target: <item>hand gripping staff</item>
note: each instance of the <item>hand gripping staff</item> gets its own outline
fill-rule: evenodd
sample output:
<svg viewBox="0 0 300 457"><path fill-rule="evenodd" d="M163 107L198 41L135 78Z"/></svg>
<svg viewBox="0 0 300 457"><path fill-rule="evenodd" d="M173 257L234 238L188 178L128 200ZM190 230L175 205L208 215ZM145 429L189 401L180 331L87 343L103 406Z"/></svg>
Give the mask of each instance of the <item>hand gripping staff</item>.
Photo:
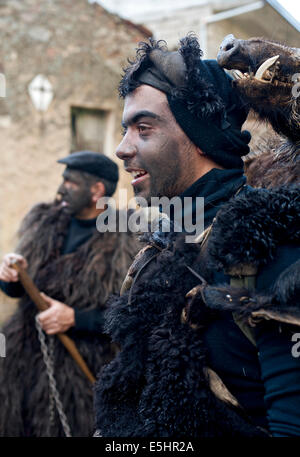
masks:
<svg viewBox="0 0 300 457"><path fill-rule="evenodd" d="M48 307L48 305L42 297L39 291L30 277L23 267L16 261L10 265L19 273L19 278L22 285L24 289L34 303L40 311L45 311ZM57 336L62 343L71 355L77 364L92 384L96 381L95 377L94 377L78 350L73 340L69 337L63 333L58 333Z"/></svg>

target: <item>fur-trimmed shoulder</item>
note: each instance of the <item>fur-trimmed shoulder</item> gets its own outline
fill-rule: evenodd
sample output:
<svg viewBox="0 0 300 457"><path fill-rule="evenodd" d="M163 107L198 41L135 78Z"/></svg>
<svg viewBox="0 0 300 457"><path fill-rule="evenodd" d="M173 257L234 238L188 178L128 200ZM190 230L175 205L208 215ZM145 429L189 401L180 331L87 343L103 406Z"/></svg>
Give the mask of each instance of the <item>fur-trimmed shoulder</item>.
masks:
<svg viewBox="0 0 300 457"><path fill-rule="evenodd" d="M299 244L300 238L300 192L299 188L292 186L278 188L273 190L248 188L243 194L238 195L223 206L216 216L208 243L208 249L214 268L226 270L244 264L248 264L258 267L263 265L273 259L278 246L287 243Z"/></svg>
<svg viewBox="0 0 300 457"><path fill-rule="evenodd" d="M191 301L194 308L196 303L204 299L206 305L211 309L233 311L252 326L263 320L273 320L288 324L300 326L300 308L299 304L300 288L300 259L292 264L282 272L273 285L272 290L268 295L251 291L244 289L227 286L209 286L202 288L202 294L199 286L190 292Z"/></svg>

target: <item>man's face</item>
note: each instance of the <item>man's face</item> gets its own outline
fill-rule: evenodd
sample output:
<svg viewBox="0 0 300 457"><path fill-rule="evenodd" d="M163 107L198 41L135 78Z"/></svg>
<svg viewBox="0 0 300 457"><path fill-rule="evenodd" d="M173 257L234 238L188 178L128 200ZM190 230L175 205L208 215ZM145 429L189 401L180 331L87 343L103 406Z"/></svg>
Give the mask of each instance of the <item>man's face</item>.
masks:
<svg viewBox="0 0 300 457"><path fill-rule="evenodd" d="M93 204L92 199L92 195L90 185L85 178L79 171L66 168L63 174L63 181L59 188L57 193L61 196L61 205L66 207L71 214L76 216L80 214L84 208L90 208Z"/></svg>
<svg viewBox="0 0 300 457"><path fill-rule="evenodd" d="M158 197L165 196L170 198L181 193L194 182L193 169L192 165L194 146L176 122L169 108L166 96L163 92L146 85L142 85L126 97L125 102L123 116L124 137L117 149L116 155L123 160L125 169L133 175L132 185L136 196L144 197L149 203L151 197Z"/></svg>

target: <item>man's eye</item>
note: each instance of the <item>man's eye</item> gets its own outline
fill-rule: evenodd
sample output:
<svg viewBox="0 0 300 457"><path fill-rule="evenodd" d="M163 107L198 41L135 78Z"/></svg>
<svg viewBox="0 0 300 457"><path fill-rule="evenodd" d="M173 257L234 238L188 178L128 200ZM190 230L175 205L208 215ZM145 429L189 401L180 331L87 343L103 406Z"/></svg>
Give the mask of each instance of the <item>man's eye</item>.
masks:
<svg viewBox="0 0 300 457"><path fill-rule="evenodd" d="M144 125L139 125L138 128L139 133L144 134L148 132L149 131L149 127Z"/></svg>

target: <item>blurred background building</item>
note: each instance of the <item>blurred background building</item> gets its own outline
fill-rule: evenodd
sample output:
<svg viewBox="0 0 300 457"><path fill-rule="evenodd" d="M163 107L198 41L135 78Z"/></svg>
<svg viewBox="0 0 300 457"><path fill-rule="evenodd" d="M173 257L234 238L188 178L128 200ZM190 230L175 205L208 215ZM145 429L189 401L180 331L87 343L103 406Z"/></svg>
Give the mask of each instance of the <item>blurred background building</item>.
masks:
<svg viewBox="0 0 300 457"><path fill-rule="evenodd" d="M16 234L22 218L36 202L52 200L59 185L64 167L56 163L57 159L66 156L70 151L89 149L114 157L114 151L121 137L120 125L122 109L117 90L122 68L128 56L133 54L136 43L152 35L150 31L108 12L97 4L93 5L84 0L0 0L0 73L5 75L5 97L0 97L0 152L1 156L0 177L0 257L13 250L16 243ZM121 173L120 185L131 190L129 174ZM0 322L14 306L0 306ZM2 295L0 301L7 303L8 299Z"/></svg>
<svg viewBox="0 0 300 457"><path fill-rule="evenodd" d="M237 37L246 39L252 36L262 36L300 48L300 33L299 2L293 0L271 1L231 0L12 0L0 0L0 150L1 156L0 179L0 258L5 253L13 250L16 240L16 232L21 220L34 203L52 200L58 186L62 169L55 160L79 149L91 149L114 158L114 151L120 139L120 125L122 106L117 94L117 87L121 72L128 56L133 55L136 44L152 35L156 38L167 40L170 49L175 48L179 39L190 31L197 33L205 58L214 58L225 35L232 33ZM256 140L263 131L251 118L247 125ZM129 176L121 170L120 187L126 187L131 192ZM0 306L0 322L14 307Z"/></svg>
<svg viewBox="0 0 300 457"><path fill-rule="evenodd" d="M206 58L215 58L220 43L225 35L232 33L240 38L247 38L255 36L263 36L273 40L285 42L292 46L299 46L300 40L299 36L300 28L300 2L293 0L285 0L279 1L275 0L265 1L237 0L99 0L88 0L92 3L97 1L110 11L116 13L137 23L143 24L152 31L155 38L164 39L168 42L169 47L176 47L178 40L188 32L193 31L199 36L200 44Z"/></svg>

